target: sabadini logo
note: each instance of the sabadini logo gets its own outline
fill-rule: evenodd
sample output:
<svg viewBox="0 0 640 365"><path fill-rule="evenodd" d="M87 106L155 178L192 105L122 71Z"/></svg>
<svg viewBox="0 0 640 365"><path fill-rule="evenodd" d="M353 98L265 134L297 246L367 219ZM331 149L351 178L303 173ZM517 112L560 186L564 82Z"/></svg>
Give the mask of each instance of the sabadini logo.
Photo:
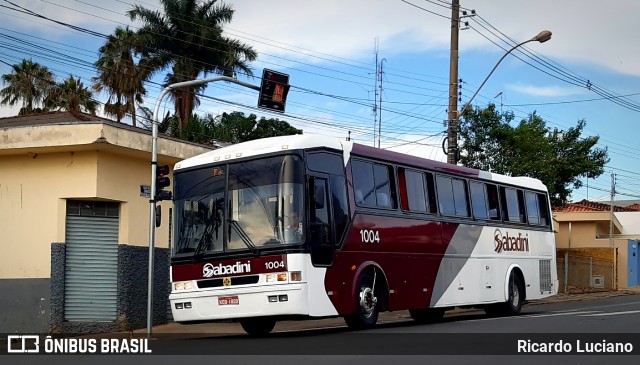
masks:
<svg viewBox="0 0 640 365"><path fill-rule="evenodd" d="M215 276L234 274L248 273L252 271L251 270L250 261L243 263L241 261L237 261L234 265L222 265L221 263L215 266L209 262L203 266L203 277L207 278Z"/></svg>

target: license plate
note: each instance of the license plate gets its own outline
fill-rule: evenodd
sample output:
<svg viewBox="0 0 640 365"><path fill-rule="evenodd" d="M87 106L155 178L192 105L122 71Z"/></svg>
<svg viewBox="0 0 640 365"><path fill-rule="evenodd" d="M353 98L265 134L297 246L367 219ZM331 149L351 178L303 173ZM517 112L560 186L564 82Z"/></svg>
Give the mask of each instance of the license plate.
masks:
<svg viewBox="0 0 640 365"><path fill-rule="evenodd" d="M220 306L225 305L239 305L239 297L237 296L229 296L225 297L218 297L218 303Z"/></svg>

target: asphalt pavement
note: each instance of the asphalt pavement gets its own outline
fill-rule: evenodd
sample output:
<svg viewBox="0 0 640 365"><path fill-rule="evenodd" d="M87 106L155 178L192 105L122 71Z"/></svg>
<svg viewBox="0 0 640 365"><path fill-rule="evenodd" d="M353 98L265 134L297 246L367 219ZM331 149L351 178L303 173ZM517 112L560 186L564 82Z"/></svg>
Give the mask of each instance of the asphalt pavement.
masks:
<svg viewBox="0 0 640 365"><path fill-rule="evenodd" d="M220 322L216 323L204 323L187 325L172 323L154 326L151 334L166 335L173 334L193 337L228 334L232 335L245 333L238 323L232 322ZM606 298L627 295L640 295L640 287L613 291L603 291L571 289L569 293L561 293L545 299L525 304L525 306L533 306L541 304L574 301L582 301L600 298ZM324 319L300 321L281 321L277 323L274 331L282 332L291 331L305 331L323 328L331 328L344 327L345 323L341 317ZM381 312L378 320L378 324L403 321L412 321L407 311ZM474 311L478 309L457 309L446 312L446 317L470 311ZM146 335L147 328L132 331L129 336L138 337Z"/></svg>

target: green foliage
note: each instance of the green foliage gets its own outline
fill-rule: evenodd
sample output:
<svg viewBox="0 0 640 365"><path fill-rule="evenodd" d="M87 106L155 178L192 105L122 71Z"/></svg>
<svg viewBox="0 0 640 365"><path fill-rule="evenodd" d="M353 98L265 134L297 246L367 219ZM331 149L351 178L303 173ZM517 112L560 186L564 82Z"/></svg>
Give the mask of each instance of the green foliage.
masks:
<svg viewBox="0 0 640 365"><path fill-rule="evenodd" d="M45 106L51 110L64 110L74 112L87 112L95 115L98 103L93 97L91 90L84 86L79 77L77 79L70 75L69 77L51 88L45 100Z"/></svg>
<svg viewBox="0 0 640 365"><path fill-rule="evenodd" d="M513 176L527 176L539 179L548 187L552 205L559 206L566 204L572 191L582 186L582 177L594 178L600 176L604 171L604 166L609 160L607 150L595 147L599 140L597 136L581 136L587 122L581 120L573 127L566 130L551 129L546 126L546 122L534 112L514 127L511 122L515 119L512 112L500 113L494 105L490 104L486 109L468 109L464 114L460 132L461 163L466 166Z"/></svg>
<svg viewBox="0 0 640 365"><path fill-rule="evenodd" d="M166 74L165 83L168 84L196 79L202 74L223 74L227 71L237 71L249 75L253 75L247 63L256 60L257 54L252 47L223 35L223 26L231 21L234 11L231 6L214 0L161 0L163 12L147 9L136 4L128 13L131 20L140 21L142 25L137 32L137 51L142 57L142 61L154 72L171 67L171 71ZM172 89L171 95L174 101L180 129L184 129L194 108L200 103L196 95L204 89L203 85Z"/></svg>
<svg viewBox="0 0 640 365"><path fill-rule="evenodd" d="M166 116L159 126L159 131L167 133L173 137L204 144L211 143L215 141L231 143L238 143L261 138L286 135L302 134L302 130L295 128L285 121L274 118L267 119L263 117L258 120L256 114L251 114L247 117L241 112L233 112L215 116L209 114L203 117L194 114L184 128L179 128L179 123L176 116Z"/></svg>
<svg viewBox="0 0 640 365"><path fill-rule="evenodd" d="M96 92L107 91L108 99L104 106L105 115L115 116L118 122L128 113L132 115L132 125L136 127L136 104L142 104L146 91L142 82L151 74L149 68L143 63L136 64L134 59L135 45L139 40L137 34L127 27L117 27L113 34L109 36L105 43L99 50L99 57L95 64L99 75L93 78L94 83L93 88Z"/></svg>
<svg viewBox="0 0 640 365"><path fill-rule="evenodd" d="M5 106L13 106L17 104L22 104L19 115L33 114L47 111L48 110L37 106L40 105L44 106L44 102L52 86L55 85L52 73L44 66L31 60L23 59L20 63L12 65L12 72L1 76L2 82L5 86L0 92L0 105Z"/></svg>

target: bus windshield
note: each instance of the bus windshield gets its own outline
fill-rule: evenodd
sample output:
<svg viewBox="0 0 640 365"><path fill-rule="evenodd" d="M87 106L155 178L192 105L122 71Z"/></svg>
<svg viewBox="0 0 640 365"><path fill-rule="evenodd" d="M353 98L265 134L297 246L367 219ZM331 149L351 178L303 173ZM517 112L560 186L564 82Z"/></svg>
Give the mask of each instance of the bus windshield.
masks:
<svg viewBox="0 0 640 365"><path fill-rule="evenodd" d="M237 163L221 164L175 174L175 225L173 255L177 257L195 256L246 250L253 251L277 245L301 245L304 241L305 227L303 227L304 189L303 165L300 157L293 155L285 155Z"/></svg>

